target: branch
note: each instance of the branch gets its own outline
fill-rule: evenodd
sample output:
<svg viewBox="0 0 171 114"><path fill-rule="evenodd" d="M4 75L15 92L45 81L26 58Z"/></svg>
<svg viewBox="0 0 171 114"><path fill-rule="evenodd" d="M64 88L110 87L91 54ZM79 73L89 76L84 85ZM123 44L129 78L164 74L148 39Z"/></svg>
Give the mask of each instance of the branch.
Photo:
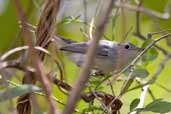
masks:
<svg viewBox="0 0 171 114"><path fill-rule="evenodd" d="M145 36L142 35L140 31L141 26L140 28L141 24L140 26L140 11L136 11L136 32L133 34L136 36L140 39L144 41L146 40ZM156 44L154 44L154 48L155 47L161 51L164 55L167 55L168 52L164 49L158 45ZM141 1L137 7L142 7L142 3ZM151 33L149 34L147 35L150 36L151 36L155 33Z"/></svg>
<svg viewBox="0 0 171 114"><path fill-rule="evenodd" d="M112 111L112 114L116 114L117 111L121 108L122 104L122 103L119 99L115 99L115 96L108 94L104 92L98 91L92 91L87 93L81 92L81 98L86 102L91 102L95 99L101 100L99 101L103 103L102 104L106 107L110 106ZM68 84L62 81L55 78L52 80L54 80L54 84L58 85L57 86L62 88L67 91L71 91L72 89L72 87ZM112 102L112 105L111 102L114 98L115 100L115 102Z"/></svg>
<svg viewBox="0 0 171 114"><path fill-rule="evenodd" d="M67 103L64 109L63 114L72 114L72 112L73 112L77 101L79 100L81 91L84 89L85 84L87 81L89 77L90 70L93 64L93 60L95 55L96 48L98 45L99 40L102 35L106 24L110 13L112 10L114 2L114 0L110 0L110 2L108 2L108 6L106 6L106 11L104 11L103 16L100 17L98 21L96 27L95 33L94 33L92 41L90 46L86 55L86 59L84 64L79 74L78 80L76 80L76 84L75 82L73 89L70 94L70 95L67 100Z"/></svg>
<svg viewBox="0 0 171 114"><path fill-rule="evenodd" d="M3 61L13 54L17 52L19 52L23 50L29 50L30 47L28 46L20 46L22 47L17 47L8 51L5 53L0 57L0 61ZM49 55L50 53L45 49L41 47L37 46L35 46L34 49L38 50L44 53Z"/></svg>
<svg viewBox="0 0 171 114"><path fill-rule="evenodd" d="M136 62L140 59L143 54L155 44L161 40L169 37L170 35L171 37L171 33L169 34L167 34L160 37L151 42L139 55L132 61L130 65L129 64L127 68L134 65L135 63L136 65ZM153 81L153 78L157 77L156 76L155 74L152 79L150 81L150 82ZM130 76L129 74L128 79L131 79L131 75ZM168 59L170 56L169 54ZM162 65L163 67L163 62ZM148 85L147 83L146 85Z"/></svg>
<svg viewBox="0 0 171 114"><path fill-rule="evenodd" d="M170 59L171 55L171 54L170 54L166 55L166 56L160 63L156 71L153 75L149 80L150 81L145 82L145 83L132 88L126 91L126 92L134 90L147 85L154 83L159 75L163 69L166 62ZM168 34L166 35L164 35L164 36L157 39L156 40L156 41L160 41L160 40L168 37L170 35ZM154 44L155 41L154 41L150 44ZM150 47L149 45L148 47Z"/></svg>
<svg viewBox="0 0 171 114"><path fill-rule="evenodd" d="M128 68L135 65L137 61L141 58L143 54L155 44L161 40L169 37L170 35L171 37L171 33L169 34L167 34L160 37L151 42L138 56L130 63L132 64L129 64L126 68L121 71L121 73L127 69ZM133 69L132 69L128 76L127 80L125 81L119 94L116 98L117 99L119 99L123 94L127 92L127 90L130 86L130 85L129 81L130 82L132 78ZM137 86L137 88L142 87L149 84L150 83L146 83L142 86L143 85ZM150 80L149 82L153 81L153 80L156 76L155 74ZM111 100L111 103L115 102L115 98L112 102Z"/></svg>
<svg viewBox="0 0 171 114"><path fill-rule="evenodd" d="M51 38L54 34L55 32L56 20L56 16L58 12L60 1L61 0L47 0L49 1L45 1L45 5L42 11L38 25L36 31L36 36L37 40L36 45L46 49L48 48L49 42ZM33 50L35 55L35 57L32 61L33 66L37 71L37 76L41 77L40 78L40 82L41 82L44 89L45 93L47 96L47 100L49 104L49 113L51 114L55 114L59 113L59 111L55 105L52 99L51 84L50 86L49 80L46 76L45 69L42 61L44 60L44 56L45 54L39 51L37 55L37 53L36 50Z"/></svg>
<svg viewBox="0 0 171 114"><path fill-rule="evenodd" d="M24 11L21 3L20 0L13 0L13 1L15 8L17 17L19 21L21 21L22 28L21 29L22 36L24 37L24 43L30 47L29 50L29 58L27 59L31 60L34 59L34 55L35 55L33 47L32 36L30 31L28 31L26 26L27 20L25 11ZM18 100L17 109L18 113L21 114L25 113L26 114L30 114L31 112L31 105L30 101L29 97L30 99L30 94L25 94L27 95L20 96ZM32 76L34 77L33 75L28 73L29 72L25 72L25 76L24 76L25 78L23 80L23 82L27 80L24 80L25 79L29 80L31 82L29 83L34 82L35 82L34 80L36 79L32 78ZM23 104L19 103L20 102L22 102L22 103ZM21 60L20 62L22 62ZM25 101L23 102L21 101Z"/></svg>
<svg viewBox="0 0 171 114"><path fill-rule="evenodd" d="M140 54L133 60L129 66L131 66L135 64L145 52L153 46L155 45L153 44L155 44L161 40L167 38L171 36L171 33L167 34L166 34L152 41Z"/></svg>
<svg viewBox="0 0 171 114"><path fill-rule="evenodd" d="M98 91L94 91L86 93L82 92L81 94L81 98L86 102L91 102L95 99L97 99L105 106L105 110L108 106L108 105L112 99L115 99L115 96L113 95L108 94L104 92ZM20 70L24 72L28 72L30 74L35 74L36 72L36 70L30 67L24 65L18 64L21 63L17 60L12 60L14 61L5 62L1 62L0 64L1 68L14 68ZM51 77L47 74L46 77L51 78L52 78L53 82L56 86L60 87L65 90L67 91L71 91L72 89L72 87L68 84L64 82L61 80L56 79L55 76ZM121 108L122 104L122 102L118 99L109 106L111 106L112 114L114 114ZM51 100L52 99L60 103L61 105L61 102L57 99L55 97L51 96ZM28 100L28 99L24 100L26 101L19 102L17 103L22 104L29 101ZM37 93L35 94L43 95L47 97L47 94L45 95L41 93ZM29 96L25 96L26 99ZM12 82L9 83L11 83L14 85L15 85L17 84L13 84ZM20 99L22 98L24 97L20 97ZM64 105L63 102L62 104ZM44 83L46 83L45 81Z"/></svg>
<svg viewBox="0 0 171 114"><path fill-rule="evenodd" d="M152 16L162 19L169 19L170 18L169 9L168 9L163 13L158 12L147 8L145 8L142 6L137 6L139 7L132 5L124 3L126 4L119 3L121 2L117 2L116 1L115 6L119 7L123 7L128 9L129 10L138 11L149 15Z"/></svg>

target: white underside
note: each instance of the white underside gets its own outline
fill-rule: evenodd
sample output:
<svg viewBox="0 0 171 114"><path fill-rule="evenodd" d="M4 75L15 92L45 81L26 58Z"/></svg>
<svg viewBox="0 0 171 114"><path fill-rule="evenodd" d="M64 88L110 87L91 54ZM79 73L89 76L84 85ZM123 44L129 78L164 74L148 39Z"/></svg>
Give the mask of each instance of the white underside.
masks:
<svg viewBox="0 0 171 114"><path fill-rule="evenodd" d="M105 57L97 58L96 56L94 63L93 68L96 69L103 71L104 73L107 72L111 72L115 70L115 65L116 67L115 63L110 61L109 58ZM84 62L85 58L85 54L79 54L81 53L77 54L79 53L75 54L76 53L72 54L74 53L70 54L70 56L69 56L71 60L79 66L83 66L82 65Z"/></svg>

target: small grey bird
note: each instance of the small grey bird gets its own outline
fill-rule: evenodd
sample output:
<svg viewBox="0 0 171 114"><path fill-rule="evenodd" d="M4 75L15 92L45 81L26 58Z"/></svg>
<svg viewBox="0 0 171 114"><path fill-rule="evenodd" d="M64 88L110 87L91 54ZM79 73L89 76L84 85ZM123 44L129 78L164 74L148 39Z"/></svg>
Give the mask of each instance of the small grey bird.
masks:
<svg viewBox="0 0 171 114"><path fill-rule="evenodd" d="M100 40L97 48L96 55L94 61L93 69L95 69L100 72L105 73L114 72L118 72L120 71L128 65L143 49L141 48L139 48L131 43L127 42L128 43L122 43L106 40ZM58 46L58 47L62 52L63 50L68 57L78 66L81 67L84 62L86 52L90 44L91 40L90 40L86 42L80 42L78 43L69 39L64 38L60 36L55 36L53 39L53 41L57 42Z"/></svg>

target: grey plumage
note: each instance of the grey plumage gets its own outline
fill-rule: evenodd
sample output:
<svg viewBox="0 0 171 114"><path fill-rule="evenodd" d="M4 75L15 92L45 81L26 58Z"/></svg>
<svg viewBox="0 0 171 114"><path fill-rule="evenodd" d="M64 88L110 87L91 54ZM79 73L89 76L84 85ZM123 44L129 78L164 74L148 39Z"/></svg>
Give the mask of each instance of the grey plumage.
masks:
<svg viewBox="0 0 171 114"><path fill-rule="evenodd" d="M83 54L86 53L88 48L90 44L89 42L82 42L80 43L73 43L66 45L63 46L59 49L61 50L70 52L81 53ZM99 45L97 48L96 55L101 56L108 56L108 54L110 49L111 48L105 45Z"/></svg>
<svg viewBox="0 0 171 114"><path fill-rule="evenodd" d="M97 48L96 55L94 62L93 68L101 71L105 73L108 72L115 71L119 71L121 70L129 64L142 50L143 49L139 48L132 44L127 42L128 43L120 43L112 41L106 40L100 40ZM87 52L89 45L90 47L91 40L86 42L80 42L78 43L72 40L71 40L59 36L55 37L54 41L56 41L60 50L65 52L65 54L69 56L69 57L73 62L79 66L82 66L83 62L84 64L85 57L85 53Z"/></svg>

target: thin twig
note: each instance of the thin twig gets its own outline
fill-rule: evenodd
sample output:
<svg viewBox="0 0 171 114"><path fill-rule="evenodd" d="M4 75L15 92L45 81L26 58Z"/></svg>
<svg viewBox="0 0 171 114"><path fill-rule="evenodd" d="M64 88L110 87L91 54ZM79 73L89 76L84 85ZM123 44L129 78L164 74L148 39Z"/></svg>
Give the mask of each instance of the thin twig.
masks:
<svg viewBox="0 0 171 114"><path fill-rule="evenodd" d="M59 111L55 105L53 101L52 96L53 96L51 92L51 86L45 72L45 70L42 62L40 60L38 61L37 62L37 71L40 75L40 79L42 83L43 87L45 91L45 95L46 94L50 109L49 112L51 114L58 114L59 112Z"/></svg>
<svg viewBox="0 0 171 114"><path fill-rule="evenodd" d="M56 102L64 106L65 106L65 103L64 103L54 96L52 96L52 99ZM6 80L6 82L15 87L17 86L21 86L21 85L16 83L9 80ZM42 96L47 97L44 93L40 92L33 92L36 94ZM75 112L79 112L77 108L75 111ZM59 84L55 84L59 86L61 85ZM55 79L60 82L62 81ZM65 84L66 84L66 83L65 82Z"/></svg>
<svg viewBox="0 0 171 114"><path fill-rule="evenodd" d="M155 44L161 40L167 38L171 36L171 33L167 34L166 34L158 38L157 38L153 41L140 53L132 62L129 66L134 65L146 51L153 46L155 45L153 44Z"/></svg>
<svg viewBox="0 0 171 114"><path fill-rule="evenodd" d="M20 70L24 70L22 71L27 72L27 71L31 72L36 69L34 69L30 67L24 67L25 65L20 64L20 59L9 61L5 61L7 58L11 56L11 55L24 50L29 50L30 47L28 46L20 46L22 47L17 47L8 51L2 55L0 57L0 69L9 68L16 68ZM50 57L52 57L52 54L47 50L41 47L37 46L35 46L34 49L35 49L42 52L43 53L49 56ZM63 74L64 76L63 71L63 69L58 60L56 59L52 61L55 62L57 65L59 69L60 73L60 78L62 79L63 76L64 78Z"/></svg>
<svg viewBox="0 0 171 114"><path fill-rule="evenodd" d="M159 87L170 93L171 93L171 89L170 89L167 87L157 82L155 84Z"/></svg>
<svg viewBox="0 0 171 114"><path fill-rule="evenodd" d="M155 100L156 98L154 95L153 91L149 88L148 91L149 95L151 96L152 100Z"/></svg>
<svg viewBox="0 0 171 114"><path fill-rule="evenodd" d="M124 72L127 68L131 68L130 67L135 65L137 61L141 58L144 53L148 50L155 44L161 40L169 37L170 35L171 37L171 33L169 34L167 34L160 37L151 42L138 56L130 63L132 64L130 64L120 72L120 73ZM115 100L120 98L123 94L127 92L128 86L130 86L128 82L131 81L129 80L133 78L132 77L133 69L129 74L127 80L125 81L119 94L116 98L115 96L115 99L111 101L110 106L114 101L115 103ZM154 81L155 78L156 80L156 75L154 75L153 78L150 79L149 82ZM146 83L142 86L141 84L140 88L141 87L148 85L150 83ZM137 87L139 88L139 86Z"/></svg>
<svg viewBox="0 0 171 114"><path fill-rule="evenodd" d="M60 1L61 0L47 0L49 1L45 1L45 4L41 14L40 18L36 31L36 36L37 40L36 45L39 46L40 46L46 49L48 48L49 42L54 34L55 34L56 18L59 9ZM45 54L41 52L39 52L37 53L39 54L35 53L35 59L33 61L33 65L36 69L37 71L37 75L40 76L40 82L41 82L45 92L49 106L49 113L52 114L56 114L60 112L58 108L55 105L51 97L52 95L51 86L49 80L46 75L44 66L42 60L43 62Z"/></svg>
<svg viewBox="0 0 171 114"><path fill-rule="evenodd" d="M79 74L78 79L74 85L73 90L71 92L69 97L68 98L67 103L64 110L63 114L71 114L73 111L75 107L76 103L80 97L80 94L81 92L84 88L85 84L87 81L89 77L91 66L92 68L93 63L93 59L95 54L96 48L98 46L98 42L100 38L101 37L108 19L110 13L113 7L114 0L110 0L110 2L108 2L108 6L106 6L106 12L105 10L102 17L101 15L101 17L98 21L96 27L91 44L86 55L86 59L82 69L81 70Z"/></svg>
<svg viewBox="0 0 171 114"><path fill-rule="evenodd" d="M23 50L27 50L31 47L27 46L20 46L22 47L17 47L8 51L5 53L0 57L0 61L5 61L3 60L8 59L6 58L17 52L19 52ZM44 53L49 54L49 52L45 49L41 47L37 46L33 47L37 50L42 51Z"/></svg>
<svg viewBox="0 0 171 114"><path fill-rule="evenodd" d="M149 84L153 84L156 80L159 75L164 68L165 63L170 59L171 55L169 53L160 63L158 66L157 70L156 71L153 75L149 80L150 81L145 82L145 83L132 88L127 91L127 92L130 91L137 89Z"/></svg>
<svg viewBox="0 0 171 114"><path fill-rule="evenodd" d="M118 98L124 94L124 93L128 88L129 82L132 78L132 73L133 75L134 68L132 67L127 79L126 80L124 83L118 96Z"/></svg>
<svg viewBox="0 0 171 114"><path fill-rule="evenodd" d="M140 31L141 27L140 20L140 11L136 11L136 32L133 34L136 36L140 39L144 41L146 40L146 37L142 35ZM155 47L159 50L165 55L167 55L168 52L160 46L156 44L154 44L154 48ZM142 0L138 5L137 7L140 7L142 4ZM152 35L147 35L148 37Z"/></svg>
<svg viewBox="0 0 171 114"><path fill-rule="evenodd" d="M170 35L171 37L171 33L169 34L167 34L160 37L151 42L139 55L132 61L130 65L129 64L127 68L134 65L135 63L136 65L136 63L145 52L149 49L155 44L161 40L169 37ZM158 72L162 72L160 70L158 71L154 74L153 78L150 79L149 82L153 82L154 80L154 78L155 80L158 74ZM170 57L169 55L162 64L161 62L161 65L162 69L164 64L163 63L166 63L164 62L168 60L169 57L170 59ZM128 79L130 78L129 76ZM161 69L160 67L159 69ZM146 85L148 85L147 83ZM130 76L131 76L131 75L130 74Z"/></svg>
<svg viewBox="0 0 171 114"><path fill-rule="evenodd" d="M27 20L26 15L27 15L24 10L23 8L20 0L13 0L13 1L15 8L16 14L19 21L21 21L22 26L21 31L21 35L23 36L25 45L27 45L31 48L29 48L29 63L31 63L30 61L32 61L34 59L35 55L33 47L33 43L32 38L33 38L31 34L31 32L26 29L28 27L26 26ZM26 94L26 95L21 96L18 98L18 102L25 101L27 101L22 104L17 104L17 110L19 114L21 114L25 113L30 114L31 112L30 94ZM25 81L29 79L27 78L29 78L30 83L34 82L34 80L31 75L30 73L26 72L25 73L25 77L24 75L25 79L24 77L23 82L27 82ZM26 107L28 108L25 108Z"/></svg>
<svg viewBox="0 0 171 114"><path fill-rule="evenodd" d="M149 15L152 16L162 19L169 19L170 17L169 11L167 10L163 13L157 12L153 10L146 8L142 7L144 6L139 7L138 5L138 7L133 5L127 4L123 4L119 2L117 2L116 1L115 6L119 7L123 7L128 9L129 10L138 11Z"/></svg>
<svg viewBox="0 0 171 114"><path fill-rule="evenodd" d="M154 35L163 34L164 33L165 34L167 32L171 32L171 29L167 29L169 30L162 30L155 32L151 32L147 34L148 38L150 38Z"/></svg>

